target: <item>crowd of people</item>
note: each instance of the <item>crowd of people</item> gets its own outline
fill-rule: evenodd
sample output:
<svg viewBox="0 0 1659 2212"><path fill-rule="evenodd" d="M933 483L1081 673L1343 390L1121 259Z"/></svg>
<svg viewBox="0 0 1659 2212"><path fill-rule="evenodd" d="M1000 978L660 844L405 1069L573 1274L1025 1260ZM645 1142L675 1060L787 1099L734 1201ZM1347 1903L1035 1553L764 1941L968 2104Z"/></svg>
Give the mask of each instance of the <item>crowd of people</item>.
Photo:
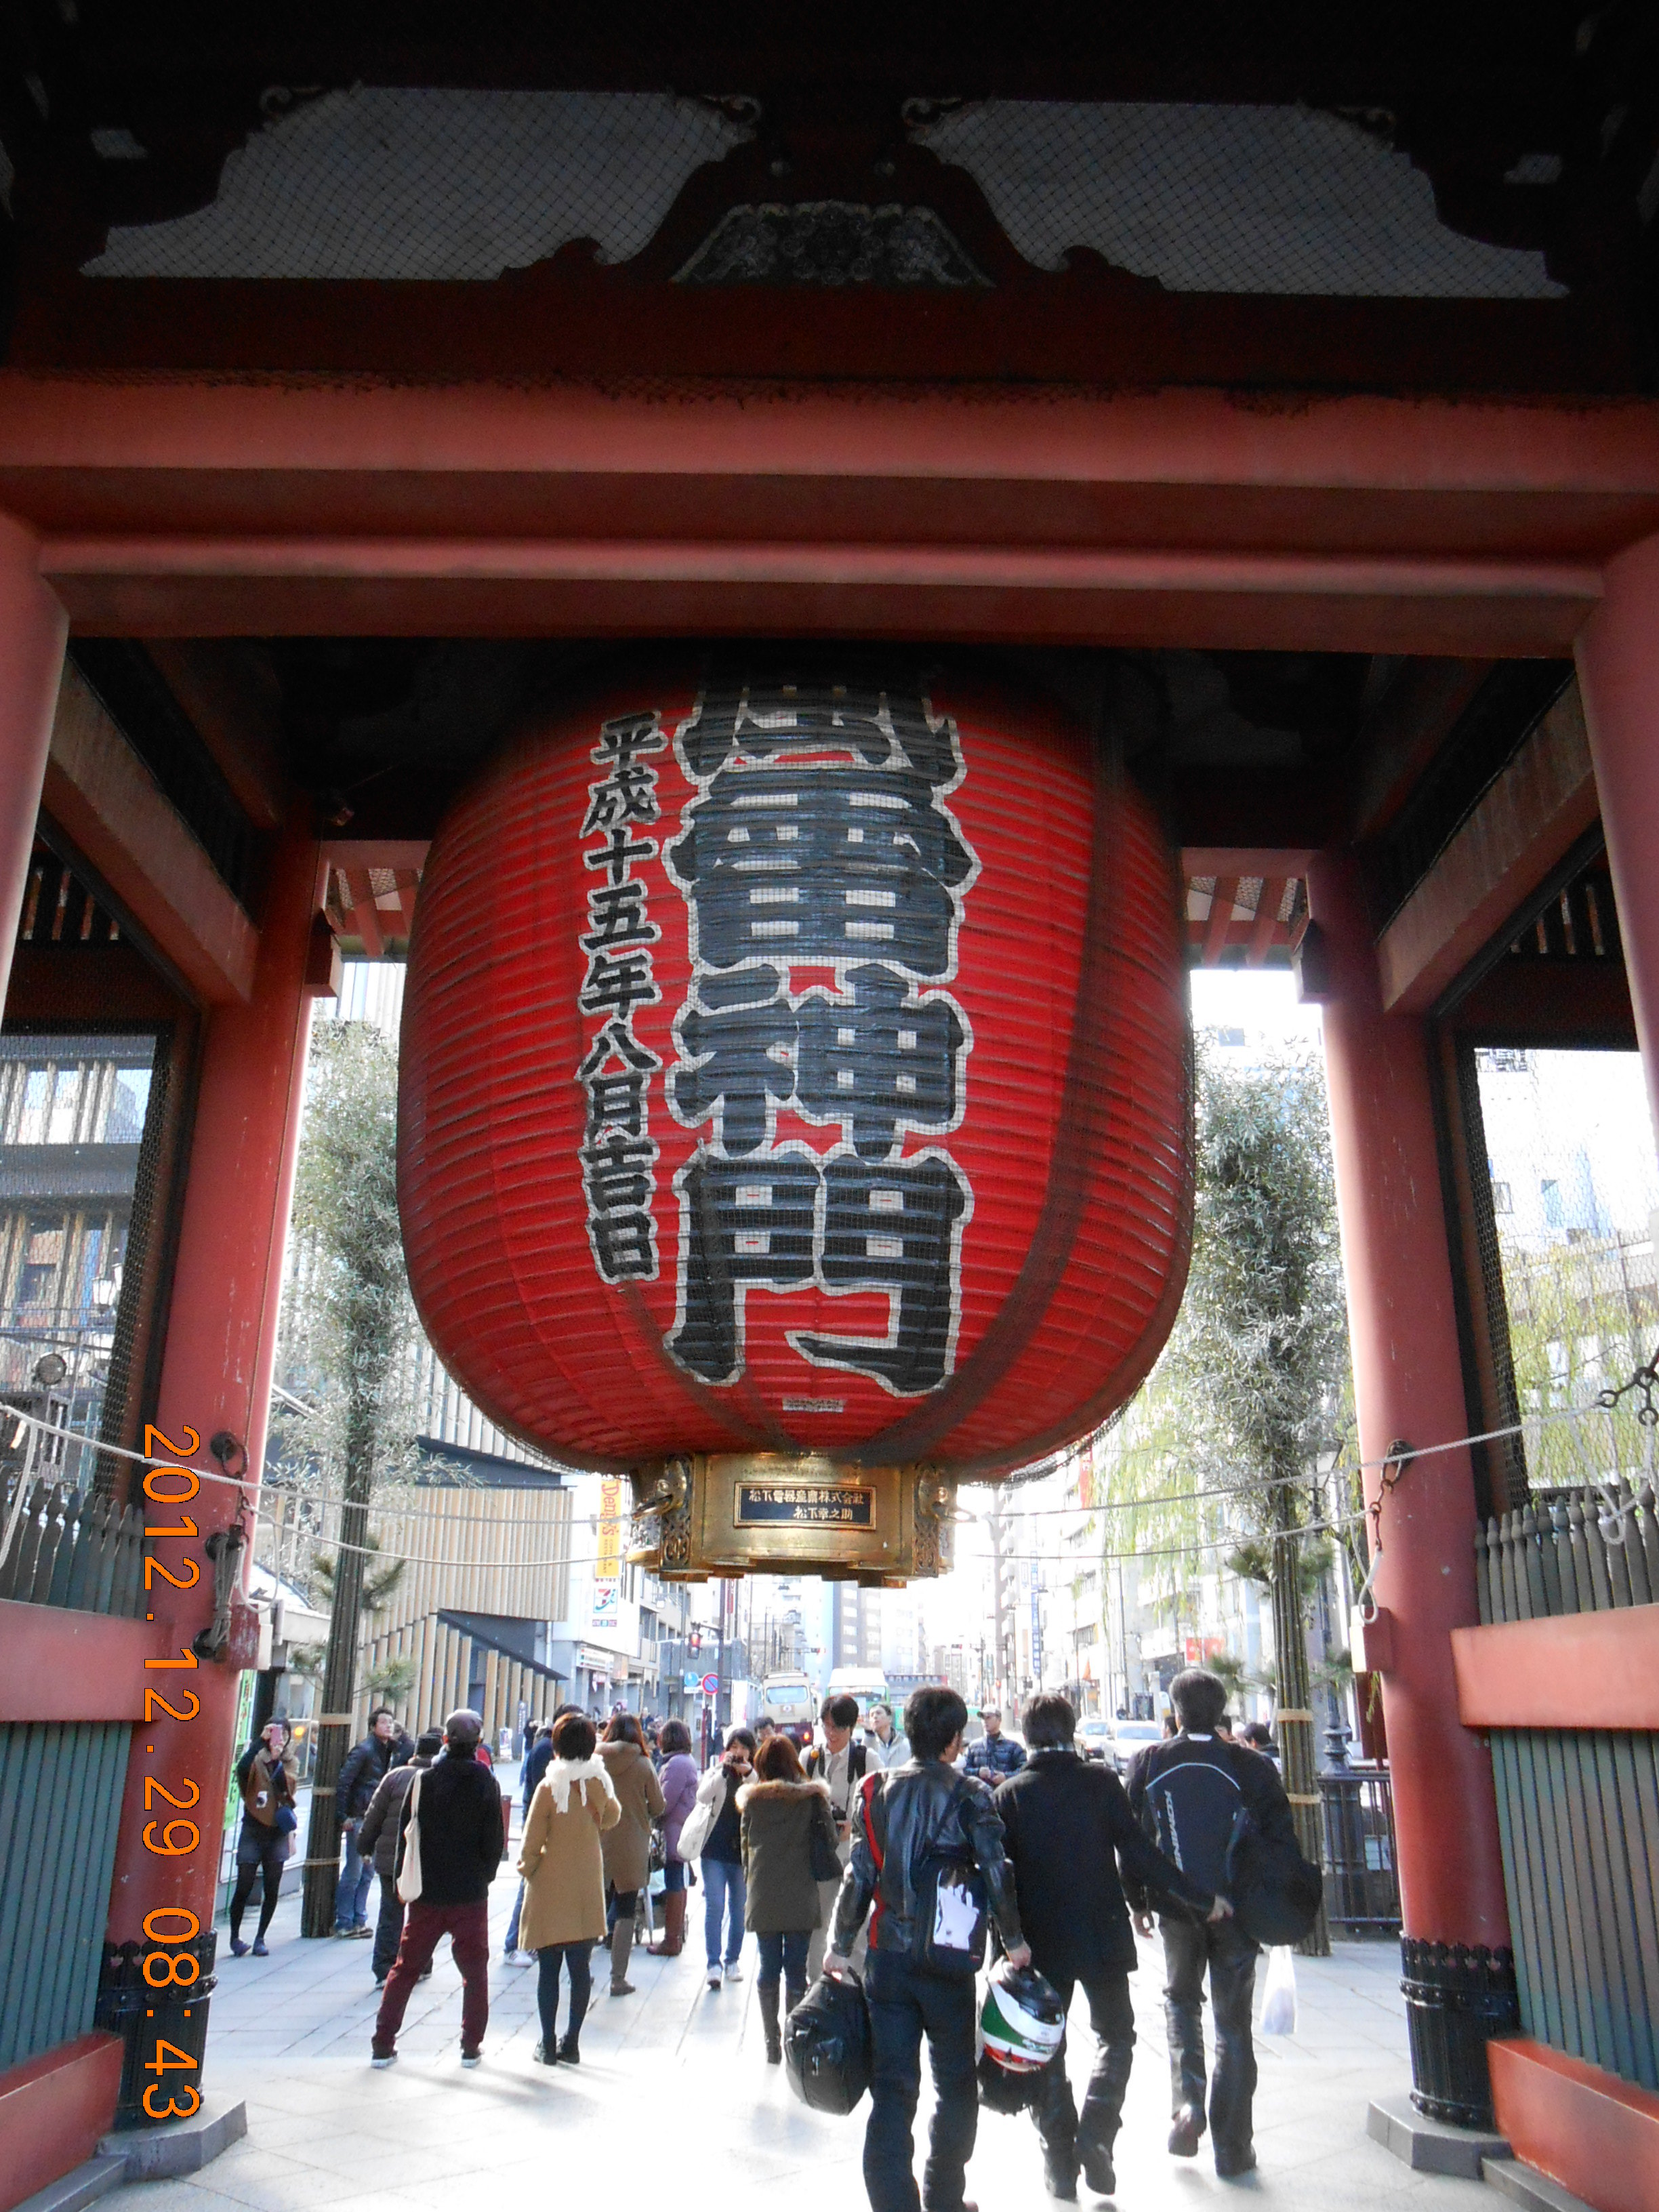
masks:
<svg viewBox="0 0 1659 2212"><path fill-rule="evenodd" d="M1060 2051L1033 2085L1030 2100L1050 2196L1115 2193L1114 2154L1136 2039L1127 1977L1137 1961L1135 1935L1162 1937L1171 2081L1170 2154L1190 2158L1209 2132L1218 2175L1231 2179L1254 2168L1252 2002L1259 1947L1237 1923L1228 1892L1230 1854L1240 1826L1295 1852L1295 1828L1267 1741L1228 1733L1222 1681L1195 1668L1173 1682L1171 1732L1139 1753L1125 1778L1079 1751L1073 1707L1055 1693L1029 1700L1017 1741L992 1711L970 1746L965 1702L943 1686L917 1690L902 1713L831 1697L805 1756L789 1731L736 1725L701 1771L684 1723L652 1723L618 1710L602 1728L578 1706L563 1706L527 1741L520 1780L524 1816L507 1959L538 1969L538 2063L578 2065L597 1950L604 1947L612 1999L635 1995L629 1964L647 1892L660 1901L659 1958L684 1949L691 1885L702 1886L708 1990L740 1980L746 1936L755 1937L757 2001L768 2064L781 2063L785 2025L817 1976L861 1976L872 2058L863 2177L875 2212L974 2212L963 2194L979 2112L975 1978L945 1902L980 1893L995 1948L1015 1972L1033 1967L1055 1992L1063 2018L1082 1990L1095 2052L1080 2110ZM366 1937L368 1883L380 1880L372 1964L382 1993L370 2045L374 2066L390 2067L410 1994L447 1935L464 1983L461 2064L478 2065L489 2015L488 1895L506 1849L507 1823L477 1714L462 1709L413 1742L380 1710L336 1780L345 1855L337 1886L335 1934ZM230 1920L234 1955L255 1876L264 1879L255 1954L263 1955L293 1820L296 1770L285 1723L272 1723L237 1766L244 1812ZM913 2128L925 2041L937 2093L922 2186L915 2178ZM1214 2073L1207 2069L1202 2016L1206 1980L1214 2026Z"/></svg>

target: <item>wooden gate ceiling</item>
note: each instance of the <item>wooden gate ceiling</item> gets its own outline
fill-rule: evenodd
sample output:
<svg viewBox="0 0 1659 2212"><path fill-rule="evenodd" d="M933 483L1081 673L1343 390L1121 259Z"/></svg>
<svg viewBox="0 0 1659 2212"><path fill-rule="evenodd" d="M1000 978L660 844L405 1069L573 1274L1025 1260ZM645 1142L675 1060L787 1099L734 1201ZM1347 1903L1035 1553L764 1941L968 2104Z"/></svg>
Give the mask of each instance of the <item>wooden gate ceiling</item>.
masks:
<svg viewBox="0 0 1659 2212"><path fill-rule="evenodd" d="M1174 10L1089 0L1036 9L852 0L826 18L750 1L713 9L476 0L302 0L228 9L204 0L12 0L0 38L0 125L16 261L9 359L33 367L389 370L405 374L834 376L1601 393L1644 389L1655 368L1659 33L1645 0L1414 4L1385 9L1205 0Z"/></svg>

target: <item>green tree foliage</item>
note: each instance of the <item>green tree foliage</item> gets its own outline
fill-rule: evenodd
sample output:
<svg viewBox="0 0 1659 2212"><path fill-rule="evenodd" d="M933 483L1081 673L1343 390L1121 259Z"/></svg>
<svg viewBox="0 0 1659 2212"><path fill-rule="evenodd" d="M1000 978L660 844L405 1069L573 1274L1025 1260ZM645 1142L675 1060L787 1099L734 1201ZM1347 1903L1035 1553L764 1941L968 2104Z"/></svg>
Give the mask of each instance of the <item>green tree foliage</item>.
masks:
<svg viewBox="0 0 1659 2212"><path fill-rule="evenodd" d="M397 1061L391 1042L369 1024L319 1023L314 1030L307 1110L297 1171L292 1231L299 1243L287 1335L305 1410L288 1407L282 1423L283 1453L296 1480L341 1501L333 1551L313 1553L310 1573L331 1601L321 1700L325 1715L349 1714L354 1698L365 1610L384 1604L402 1569L396 1562L374 1571L368 1512L377 1486L411 1472L414 1441L401 1387L416 1327L404 1268L396 1194ZM346 1746L347 1729L328 1722L320 1728L303 1917L306 1935L326 1935L332 1918L332 1863L338 1842L331 1790ZM369 1686L393 1693L384 1679Z"/></svg>
<svg viewBox="0 0 1659 2212"><path fill-rule="evenodd" d="M1307 1610L1331 1555L1326 1539L1302 1533L1321 1519L1317 1462L1340 1447L1348 1393L1346 1316L1323 1074L1313 1055L1288 1054L1244 1068L1200 1049L1194 1259L1184 1303L1162 1360L1111 1437L1100 1503L1129 1509L1105 1516L1117 1547L1173 1553L1164 1579L1179 1625L1185 1587L1224 1544L1231 1568L1273 1593L1279 1731L1291 1795L1311 1797L1316 1785L1311 1720L1306 1645ZM1319 1856L1316 1808L1296 1808L1308 1856Z"/></svg>

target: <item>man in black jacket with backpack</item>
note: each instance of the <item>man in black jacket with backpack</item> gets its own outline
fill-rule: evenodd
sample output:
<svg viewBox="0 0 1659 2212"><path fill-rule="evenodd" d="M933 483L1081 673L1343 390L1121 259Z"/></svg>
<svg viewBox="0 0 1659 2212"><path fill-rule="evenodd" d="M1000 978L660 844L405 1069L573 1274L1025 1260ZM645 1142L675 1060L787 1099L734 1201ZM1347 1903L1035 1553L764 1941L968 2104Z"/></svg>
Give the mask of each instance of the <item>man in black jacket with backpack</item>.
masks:
<svg viewBox="0 0 1659 2212"><path fill-rule="evenodd" d="M1300 1861L1289 1802L1271 1761L1214 1733L1226 1710L1227 1690L1218 1677L1203 1669L1189 1669L1176 1676L1170 1692L1181 1732L1136 1755L1127 1775L1128 1800L1146 1833L1201 1887L1227 1888L1229 1852L1241 1826ZM1193 2157L1206 2128L1206 2069L1202 2021L1204 1979L1208 1972L1217 2054L1207 2113L1218 2176L1230 2179L1254 2169L1253 2096L1257 2077L1250 2023L1258 1945L1232 1920L1213 1926L1164 1913L1159 1916L1168 1975L1165 1995L1174 2122L1168 2145L1172 2155ZM1146 1894L1133 1888L1130 1899L1142 1934L1152 1934Z"/></svg>
<svg viewBox="0 0 1659 2212"><path fill-rule="evenodd" d="M1109 2197L1116 2190L1112 2155L1133 2058L1135 2033L1127 1976L1136 1963L1136 1949L1118 1866L1137 1884L1188 1907L1195 1917L1223 1921L1230 1910L1227 1900L1190 1879L1143 1835L1115 1773L1079 1757L1074 1745L1076 1716L1068 1699L1042 1692L1027 1701L1021 1720L1029 1763L997 1788L993 1802L1004 1826L1006 1851L1016 1875L1024 1928L1035 1967L1054 1984L1068 2012L1076 1984L1084 1987L1098 2051L1079 2121L1062 2052L1043 2070L1031 2109L1043 2147L1046 2186L1054 2198L1074 2200L1079 2168L1091 2190Z"/></svg>

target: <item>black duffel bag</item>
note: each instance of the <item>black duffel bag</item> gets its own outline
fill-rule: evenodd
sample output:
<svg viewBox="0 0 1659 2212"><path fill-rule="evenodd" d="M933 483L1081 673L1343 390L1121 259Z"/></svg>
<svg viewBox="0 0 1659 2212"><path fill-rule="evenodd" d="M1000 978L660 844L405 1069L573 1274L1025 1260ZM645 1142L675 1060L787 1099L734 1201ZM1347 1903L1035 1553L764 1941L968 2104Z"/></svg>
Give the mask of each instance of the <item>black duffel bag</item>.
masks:
<svg viewBox="0 0 1659 2212"><path fill-rule="evenodd" d="M1296 1945L1308 1936L1316 1923L1322 1895L1322 1874L1292 1842L1275 1842L1264 1835L1248 1811L1241 1808L1235 1818L1226 1855L1226 1893L1234 1910L1234 1924L1243 1935L1264 1948Z"/></svg>
<svg viewBox="0 0 1659 2212"><path fill-rule="evenodd" d="M821 1978L787 2016L782 2035L784 2061L790 2084L802 2101L813 2110L841 2118L854 2112L870 2087L872 2069L871 2032L868 2008L861 1981L851 1972L839 1972Z"/></svg>

